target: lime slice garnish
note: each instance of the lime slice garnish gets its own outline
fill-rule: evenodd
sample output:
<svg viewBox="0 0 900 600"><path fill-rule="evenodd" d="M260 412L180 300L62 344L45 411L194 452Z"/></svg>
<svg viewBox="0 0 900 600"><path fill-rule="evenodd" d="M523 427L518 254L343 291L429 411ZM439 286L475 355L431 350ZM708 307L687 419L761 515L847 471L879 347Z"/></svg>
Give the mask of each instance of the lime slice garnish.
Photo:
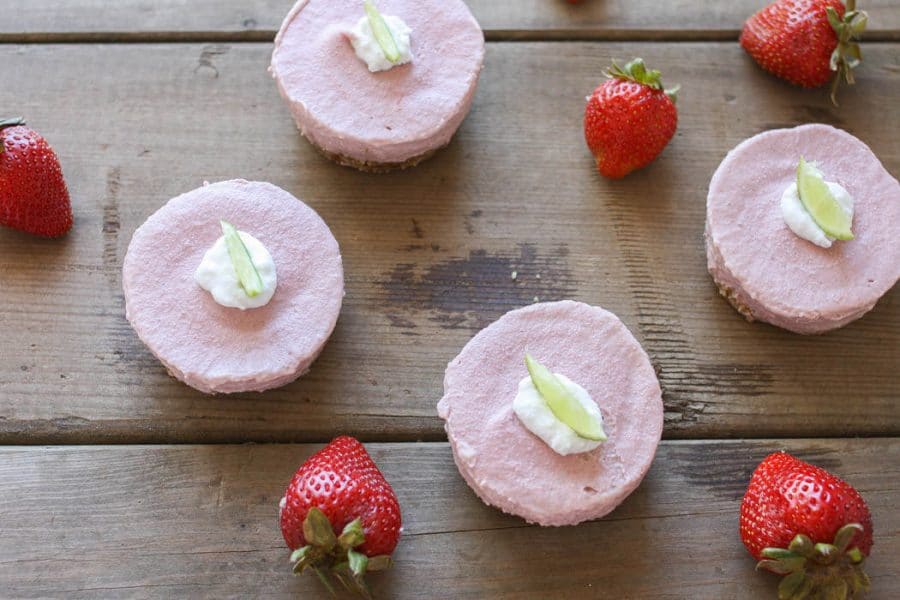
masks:
<svg viewBox="0 0 900 600"><path fill-rule="evenodd" d="M535 387L544 399L556 418L572 429L576 434L583 438L594 441L606 441L607 437L602 426L602 422L586 410L551 371L526 354L525 363L532 381Z"/></svg>
<svg viewBox="0 0 900 600"><path fill-rule="evenodd" d="M375 37L388 61L395 63L401 59L400 53L392 33L381 14L371 0L364 0L364 7L368 20L370 26Z"/></svg>
<svg viewBox="0 0 900 600"><path fill-rule="evenodd" d="M237 230L233 225L221 219L220 222L229 256L241 286L247 295L252 298L260 294L263 289L263 283L246 247Z"/></svg>
<svg viewBox="0 0 900 600"><path fill-rule="evenodd" d="M797 173L797 180L798 190L801 202L817 225L828 235L839 240L852 240L854 236L851 230L852 216L847 213L832 194L820 170L800 157Z"/></svg>

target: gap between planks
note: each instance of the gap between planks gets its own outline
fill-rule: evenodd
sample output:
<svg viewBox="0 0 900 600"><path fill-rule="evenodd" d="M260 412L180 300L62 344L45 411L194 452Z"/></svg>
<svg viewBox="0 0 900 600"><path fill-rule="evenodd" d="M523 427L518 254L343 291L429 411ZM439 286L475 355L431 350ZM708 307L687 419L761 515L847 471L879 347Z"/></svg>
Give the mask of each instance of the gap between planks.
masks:
<svg viewBox="0 0 900 600"><path fill-rule="evenodd" d="M226 432L221 434L201 432L196 435L187 435L155 431L139 427L111 427L103 421L69 429L60 426L54 421L31 422L21 429L5 426L0 420L0 446L17 447L52 446L129 446L134 445L157 446L267 445L325 444L341 433L327 434L320 432L296 435L275 431L254 437ZM820 435L775 436L765 430L758 435L749 435L745 432L733 435L692 437L690 432L677 430L664 432L663 441L682 443L736 442L766 440L794 441L799 439L814 440L837 439L860 440L873 440L896 439L896 432L891 431L842 436L827 432ZM447 443L446 435L428 432L416 433L360 431L350 425L343 434L352 435L364 443L390 444Z"/></svg>
<svg viewBox="0 0 900 600"><path fill-rule="evenodd" d="M252 30L248 31L180 31L104 32L100 31L84 32L28 32L0 33L0 44L61 44L70 43L113 44L136 43L234 43L273 42L276 30ZM509 30L498 29L485 31L486 42L655 42L659 43L737 41L741 30L706 29L594 30L568 29ZM900 30L870 32L864 36L863 43L900 42Z"/></svg>

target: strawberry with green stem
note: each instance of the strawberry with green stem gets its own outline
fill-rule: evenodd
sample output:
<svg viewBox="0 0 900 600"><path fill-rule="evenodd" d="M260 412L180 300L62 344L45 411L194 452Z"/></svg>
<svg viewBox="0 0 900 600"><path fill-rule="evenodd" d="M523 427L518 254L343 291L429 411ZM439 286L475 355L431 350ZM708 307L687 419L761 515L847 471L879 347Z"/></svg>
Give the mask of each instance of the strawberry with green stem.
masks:
<svg viewBox="0 0 900 600"><path fill-rule="evenodd" d="M860 64L862 57L857 40L866 28L868 17L866 13L855 8L855 0L848 0L846 6L839 0L777 0L750 17L744 25L740 39L741 45L756 62L767 71L796 85L809 88L821 86L831 80L831 99L836 105L836 94L840 82L854 83L853 69Z"/></svg>
<svg viewBox="0 0 900 600"><path fill-rule="evenodd" d="M677 112L674 99L678 88L666 89L662 85L660 71L647 69L642 59L636 58L622 67L615 64L607 71L608 80L598 86L588 98L584 118L584 131L586 143L594 157L599 173L610 178L621 178L636 169L646 166L659 155L672 138L677 128Z"/></svg>
<svg viewBox="0 0 900 600"><path fill-rule="evenodd" d="M757 567L785 576L779 586L779 599L826 598L840 600L856 597L869 588L869 580L863 569L864 559L871 552L873 531L870 512L864 500L852 486L825 470L802 461L784 452L767 456L754 472L742 501L740 513L740 535L743 543L758 562Z"/></svg>
<svg viewBox="0 0 900 600"><path fill-rule="evenodd" d="M295 574L311 569L328 589L333 591L330 580L336 580L348 589L369 597L364 577L367 572L382 570L391 566L391 554L398 543L401 530L401 517L396 495L360 442L351 437L341 435L302 464L290 483L280 504L280 522L283 536L292 553L291 558Z"/></svg>

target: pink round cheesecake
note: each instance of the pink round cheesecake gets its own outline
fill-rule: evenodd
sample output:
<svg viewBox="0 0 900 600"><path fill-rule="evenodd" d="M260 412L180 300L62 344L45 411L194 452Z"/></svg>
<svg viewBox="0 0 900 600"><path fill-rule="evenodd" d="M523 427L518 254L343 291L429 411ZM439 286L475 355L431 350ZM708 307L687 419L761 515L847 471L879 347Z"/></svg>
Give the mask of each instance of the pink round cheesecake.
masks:
<svg viewBox="0 0 900 600"><path fill-rule="evenodd" d="M444 395L438 404L458 470L469 485L485 503L543 526L571 525L607 515L636 489L651 465L662 433L663 407L660 386L650 359L623 323L609 311L578 302L565 301L536 304L509 312L475 336L449 364L444 378ZM599 407L608 439L592 450L566 455L560 454L523 424L513 406L519 383L529 375L523 360L526 352L539 360L549 369L579 384Z"/></svg>
<svg viewBox="0 0 900 600"><path fill-rule="evenodd" d="M382 171L415 165L448 143L470 109L484 58L484 38L481 29L464 2L460 0L378 0L377 7L384 16L401 19L409 29L410 61L374 73L357 54L348 34L365 14L362 0L299 0L287 16L277 35L270 69L301 133L319 150L336 162L368 171Z"/></svg>
<svg viewBox="0 0 900 600"><path fill-rule="evenodd" d="M207 394L265 390L289 383L307 371L324 346L336 324L344 293L342 262L338 245L329 228L316 212L289 193L269 183L237 180L208 184L170 200L135 231L124 260L123 277L126 316L140 338L175 378ZM270 255L278 281L270 300L263 306L245 309L222 305L194 279L199 265L207 260L207 253L223 235L220 219L257 238Z"/></svg>
<svg viewBox="0 0 900 600"><path fill-rule="evenodd" d="M848 133L826 125L812 124L789 129L768 131L748 139L729 152L713 176L709 187L705 237L709 270L721 294L749 321L759 320L802 334L818 334L846 325L872 309L878 300L894 286L900 276L900 185L865 144ZM830 247L821 247L791 230L781 207L783 194L796 181L799 158L815 163L827 181L842 187L852 200L852 240L834 240Z"/></svg>

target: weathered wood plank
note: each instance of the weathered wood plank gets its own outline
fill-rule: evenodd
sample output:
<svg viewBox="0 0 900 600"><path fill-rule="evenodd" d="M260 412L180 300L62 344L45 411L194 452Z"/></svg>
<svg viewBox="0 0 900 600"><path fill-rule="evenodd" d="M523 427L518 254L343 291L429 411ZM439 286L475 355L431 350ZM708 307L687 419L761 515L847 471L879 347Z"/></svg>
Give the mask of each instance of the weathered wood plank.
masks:
<svg viewBox="0 0 900 600"><path fill-rule="evenodd" d="M842 440L818 440L664 443L645 482L622 506L604 520L567 528L536 528L483 505L459 478L446 444L370 445L370 450L399 495L405 527L392 572L371 578L379 598L773 598L776 577L758 573L736 534L740 499L754 465L766 454L782 447L835 472L857 486L872 509L876 535L868 570L873 580L872 600L898 597L900 590L900 488L900 439ZM327 597L311 578L292 578L277 522L277 503L294 469L316 446L236 446L0 448L0 574L5 598L169 597Z"/></svg>
<svg viewBox="0 0 900 600"><path fill-rule="evenodd" d="M100 0L31 0L0 14L0 40L15 41L163 39L191 41L260 40L271 39L294 0L164 0L153 2L127 0L111 3ZM652 0L586 0L575 7L561 0L470 0L469 4L490 39L553 38L634 39L735 39L746 17L767 4L767 0L733 0L729 2L702 3L679 0L656 2ZM869 38L884 40L900 38L900 6L891 0L870 0L860 3L870 14Z"/></svg>
<svg viewBox="0 0 900 600"><path fill-rule="evenodd" d="M855 90L845 92L841 109L831 107L824 93L793 89L762 73L732 44L491 43L474 110L449 148L413 171L373 177L322 160L297 133L266 71L269 45L49 45L0 47L5 77L0 100L25 115L57 147L74 200L77 224L69 237L55 243L0 230L0 332L0 442L320 441L342 430L373 440L441 440L444 435L433 406L442 393L443 368L474 332L506 311L533 301L572 298L602 305L618 314L641 339L660 371L667 409L667 437L695 437L899 434L898 397L900 297L895 289L864 319L830 335L806 338L743 320L718 296L706 272L702 238L707 182L727 150L749 135L770 128L820 120L844 127L868 142L893 173L900 173L900 140L886 123L897 122L900 91L900 47L890 44L873 44ZM208 181L236 177L268 179L307 200L330 224L343 249L348 293L336 333L309 376L281 390L240 397L206 397L174 381L140 343L124 319L120 280L121 260L133 230L167 199ZM682 86L679 133L657 162L644 172L617 183L596 176L581 136L582 101L611 57L626 58L639 52Z"/></svg>

